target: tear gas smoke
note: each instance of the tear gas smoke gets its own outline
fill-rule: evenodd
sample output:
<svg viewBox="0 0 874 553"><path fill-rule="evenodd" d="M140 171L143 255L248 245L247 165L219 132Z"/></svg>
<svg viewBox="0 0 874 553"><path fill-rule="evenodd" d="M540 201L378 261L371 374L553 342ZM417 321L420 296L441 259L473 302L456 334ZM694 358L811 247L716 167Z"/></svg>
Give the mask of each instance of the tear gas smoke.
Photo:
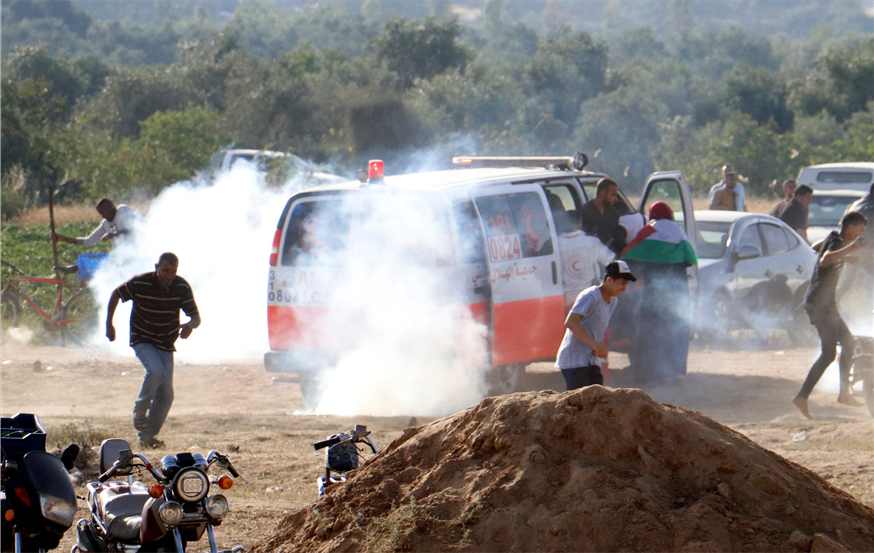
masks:
<svg viewBox="0 0 874 553"><path fill-rule="evenodd" d="M483 396L486 359L485 327L474 322L469 312L454 300L455 284L450 264L439 265L432 253L446 247L446 235L434 230L448 223L422 216L422 205L406 206L370 204L359 222L354 246L344 250L327 265L343 268L331 277L331 335L348 339L335 366L325 368L321 383L322 401L316 412L343 415L444 415L472 405ZM105 320L105 306L113 289L136 274L152 271L161 252L175 252L180 260L178 274L191 283L203 322L188 340L177 341L177 360L202 362L241 359L260 359L269 348L266 311L268 260L275 226L288 197L303 186L294 180L279 188L268 187L252 165L238 161L232 170L218 175L214 184L182 182L165 189L139 219L130 240L118 244L90 283L102 308L100 321ZM134 355L129 345L130 303L121 303L115 313L116 341L108 347L121 355ZM102 323L93 343L107 345Z"/></svg>

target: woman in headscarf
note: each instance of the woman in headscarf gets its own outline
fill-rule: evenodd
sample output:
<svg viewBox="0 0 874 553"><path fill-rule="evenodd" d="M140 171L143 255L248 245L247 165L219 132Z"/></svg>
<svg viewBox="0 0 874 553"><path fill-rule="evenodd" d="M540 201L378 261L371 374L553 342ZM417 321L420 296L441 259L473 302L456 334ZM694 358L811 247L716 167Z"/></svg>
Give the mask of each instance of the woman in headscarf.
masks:
<svg viewBox="0 0 874 553"><path fill-rule="evenodd" d="M686 268L696 264L698 259L682 227L675 222L673 211L666 203L659 201L650 206L649 217L650 221L624 249L620 258L635 262L636 270L643 276L644 284L643 294L637 319L637 330L629 355L636 384L668 382L686 373L688 351L691 334L691 301Z"/></svg>

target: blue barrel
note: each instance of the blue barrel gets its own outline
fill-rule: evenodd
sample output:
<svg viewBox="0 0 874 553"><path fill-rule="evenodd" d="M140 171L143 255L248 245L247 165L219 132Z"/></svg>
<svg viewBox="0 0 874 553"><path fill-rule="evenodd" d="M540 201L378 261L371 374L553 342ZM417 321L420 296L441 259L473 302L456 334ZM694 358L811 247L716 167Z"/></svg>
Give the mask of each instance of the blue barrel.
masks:
<svg viewBox="0 0 874 553"><path fill-rule="evenodd" d="M105 253L99 253L97 254L80 254L77 259L78 273L78 277L79 281L91 279L97 271L101 265L105 263L109 255Z"/></svg>

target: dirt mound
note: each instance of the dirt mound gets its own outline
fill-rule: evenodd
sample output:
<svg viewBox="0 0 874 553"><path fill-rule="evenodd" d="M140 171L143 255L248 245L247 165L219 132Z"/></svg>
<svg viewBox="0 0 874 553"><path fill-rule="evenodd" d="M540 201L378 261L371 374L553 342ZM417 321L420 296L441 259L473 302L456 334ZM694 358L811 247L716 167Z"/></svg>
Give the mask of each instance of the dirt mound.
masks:
<svg viewBox="0 0 874 553"><path fill-rule="evenodd" d="M740 434L696 412L657 403L640 390L615 390L595 386L567 393L533 392L485 399L477 406L419 428L410 428L374 460L351 474L348 483L335 486L324 498L285 518L273 536L255 547L256 552L448 551L874 551L874 512L808 470L762 448Z"/></svg>

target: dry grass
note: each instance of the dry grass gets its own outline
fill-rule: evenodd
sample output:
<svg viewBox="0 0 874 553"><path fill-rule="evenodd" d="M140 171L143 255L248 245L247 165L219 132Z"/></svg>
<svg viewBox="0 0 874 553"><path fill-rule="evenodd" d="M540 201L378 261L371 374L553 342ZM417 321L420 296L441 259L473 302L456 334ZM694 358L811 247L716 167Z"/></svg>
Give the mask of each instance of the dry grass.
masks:
<svg viewBox="0 0 874 553"><path fill-rule="evenodd" d="M55 221L58 226L68 223L84 221L102 222L102 218L95 208L96 203L81 203L70 205L58 205L54 206ZM29 208L11 220L25 227L34 224L49 225L49 211L47 206ZM147 213L148 205L129 202L124 202L129 205L139 214Z"/></svg>

